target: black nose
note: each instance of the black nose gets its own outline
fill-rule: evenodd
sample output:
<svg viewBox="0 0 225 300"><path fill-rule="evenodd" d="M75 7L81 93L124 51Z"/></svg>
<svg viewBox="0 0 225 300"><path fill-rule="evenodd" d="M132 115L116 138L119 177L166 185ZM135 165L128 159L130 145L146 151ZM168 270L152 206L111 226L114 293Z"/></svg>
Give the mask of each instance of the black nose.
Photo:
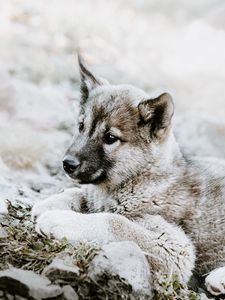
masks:
<svg viewBox="0 0 225 300"><path fill-rule="evenodd" d="M77 168L80 164L79 161L71 158L65 158L63 161L63 167L65 171L69 174L72 174Z"/></svg>

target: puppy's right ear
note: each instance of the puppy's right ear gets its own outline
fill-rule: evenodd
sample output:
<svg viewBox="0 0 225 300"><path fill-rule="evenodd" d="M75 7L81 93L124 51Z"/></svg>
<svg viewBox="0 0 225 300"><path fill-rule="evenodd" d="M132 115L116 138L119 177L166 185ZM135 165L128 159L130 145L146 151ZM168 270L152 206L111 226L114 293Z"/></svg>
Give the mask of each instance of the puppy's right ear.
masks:
<svg viewBox="0 0 225 300"><path fill-rule="evenodd" d="M81 105L85 104L89 96L89 93L95 88L100 85L106 84L108 82L106 81L96 77L87 67L81 55L78 52L78 60L80 72L81 80Z"/></svg>

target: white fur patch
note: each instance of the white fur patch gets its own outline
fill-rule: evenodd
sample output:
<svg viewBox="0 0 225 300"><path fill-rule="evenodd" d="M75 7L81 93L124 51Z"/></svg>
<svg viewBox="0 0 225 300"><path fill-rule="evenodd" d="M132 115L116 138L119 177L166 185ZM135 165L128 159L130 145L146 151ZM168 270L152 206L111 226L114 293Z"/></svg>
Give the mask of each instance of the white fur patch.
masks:
<svg viewBox="0 0 225 300"><path fill-rule="evenodd" d="M93 180L97 180L96 179L101 176L104 171L105 170L101 169L97 171L91 176L92 181Z"/></svg>
<svg viewBox="0 0 225 300"><path fill-rule="evenodd" d="M42 214L48 211L57 209L66 210L70 210L73 206L73 209L78 210L79 210L80 190L79 188L69 188L71 189L67 189L62 193L54 195L51 196L46 199L35 204L32 209L31 216L33 221L37 218ZM77 204L76 201L76 197L77 199Z"/></svg>
<svg viewBox="0 0 225 300"><path fill-rule="evenodd" d="M36 230L39 234L44 235L58 239L67 238L69 241L74 242L87 241L91 242L96 241L101 244L106 243L113 241L113 237L109 230L109 226L107 220L108 214L100 213L102 214L83 214L65 210L53 210L44 213L38 218L36 226Z"/></svg>

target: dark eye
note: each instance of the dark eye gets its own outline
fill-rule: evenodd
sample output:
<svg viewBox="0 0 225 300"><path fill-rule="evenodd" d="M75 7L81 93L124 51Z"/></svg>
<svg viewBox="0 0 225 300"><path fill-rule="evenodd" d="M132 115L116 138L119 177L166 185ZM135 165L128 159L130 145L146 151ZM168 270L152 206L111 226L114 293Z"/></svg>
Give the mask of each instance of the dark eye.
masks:
<svg viewBox="0 0 225 300"><path fill-rule="evenodd" d="M84 124L85 123L81 122L79 124L79 132L81 132L84 128Z"/></svg>
<svg viewBox="0 0 225 300"><path fill-rule="evenodd" d="M119 138L109 133L106 133L104 137L104 143L106 144L110 144L108 145L115 143L118 139L119 141Z"/></svg>

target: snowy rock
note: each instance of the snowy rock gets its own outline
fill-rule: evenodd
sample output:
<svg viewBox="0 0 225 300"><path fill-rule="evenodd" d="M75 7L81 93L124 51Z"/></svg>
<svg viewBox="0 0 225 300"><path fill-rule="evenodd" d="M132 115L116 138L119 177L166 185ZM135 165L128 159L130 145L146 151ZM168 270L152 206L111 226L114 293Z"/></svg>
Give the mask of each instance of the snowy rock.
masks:
<svg viewBox="0 0 225 300"><path fill-rule="evenodd" d="M113 275L118 275L126 280L132 286L133 290L137 295L141 295L150 297L152 295L151 282L151 276L148 263L143 253L139 247L133 242L124 241L126 242L114 242L106 245L102 247L102 251L95 257L89 267L89 275L94 279L100 277L105 271Z"/></svg>
<svg viewBox="0 0 225 300"><path fill-rule="evenodd" d="M8 206L6 201L0 198L0 214L7 214L8 212Z"/></svg>
<svg viewBox="0 0 225 300"><path fill-rule="evenodd" d="M43 276L36 274L32 271L28 271L14 268L11 268L0 272L0 290L5 291L13 295L17 295L26 298L30 298L38 300L44 299L51 298L61 295L63 292L59 286L51 284L50 280Z"/></svg>
<svg viewBox="0 0 225 300"><path fill-rule="evenodd" d="M215 298L210 297L209 299L205 293L201 293L199 296L200 298L200 300L207 300L211 299L211 300Z"/></svg>
<svg viewBox="0 0 225 300"><path fill-rule="evenodd" d="M79 299L77 294L71 286L67 285L65 287L64 285L62 289L63 291L63 295L66 300L77 300Z"/></svg>
<svg viewBox="0 0 225 300"><path fill-rule="evenodd" d="M6 230L0 225L0 238L4 238L8 236L6 235L8 235Z"/></svg>
<svg viewBox="0 0 225 300"><path fill-rule="evenodd" d="M50 279L52 281L56 280L60 278L61 279L71 280L73 281L77 274L78 276L79 272L79 268L75 265L74 264L71 256L67 255L66 256L56 257L52 262L52 263L45 268L42 273L44 275Z"/></svg>

